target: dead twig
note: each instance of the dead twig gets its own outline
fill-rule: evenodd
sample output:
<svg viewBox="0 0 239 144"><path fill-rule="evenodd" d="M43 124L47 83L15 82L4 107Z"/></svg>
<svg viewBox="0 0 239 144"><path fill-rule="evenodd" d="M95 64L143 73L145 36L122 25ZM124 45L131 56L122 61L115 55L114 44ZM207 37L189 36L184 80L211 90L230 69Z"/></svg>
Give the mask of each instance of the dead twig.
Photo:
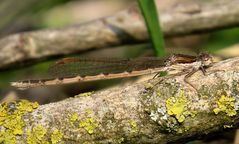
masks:
<svg viewBox="0 0 239 144"><path fill-rule="evenodd" d="M130 43L136 43L148 41L148 36L143 19L136 6L120 12L110 17L100 19L86 23L67 27L60 29L56 29L35 31L15 34L1 39L0 42L0 69L8 68L19 64L19 62L34 62L33 59L37 60L56 55L68 54L88 50L120 45ZM238 8L239 0L214 0L205 2L198 1L194 1L194 3L177 5L166 10L160 11L160 17L162 29L166 37L185 35L195 33L199 33L237 26L239 25L239 10Z"/></svg>

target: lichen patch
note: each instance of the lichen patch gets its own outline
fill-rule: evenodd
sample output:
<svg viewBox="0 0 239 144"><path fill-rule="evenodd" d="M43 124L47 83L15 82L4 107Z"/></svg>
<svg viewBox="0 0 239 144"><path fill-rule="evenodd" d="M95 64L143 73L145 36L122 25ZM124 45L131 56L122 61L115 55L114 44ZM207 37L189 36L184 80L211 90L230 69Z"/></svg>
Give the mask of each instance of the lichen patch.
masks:
<svg viewBox="0 0 239 144"><path fill-rule="evenodd" d="M138 125L136 121L135 120L131 120L130 122L131 130L132 133L137 133L138 131Z"/></svg>
<svg viewBox="0 0 239 144"><path fill-rule="evenodd" d="M84 92L86 93L81 93L75 96L76 97L86 97L90 96L95 92Z"/></svg>
<svg viewBox="0 0 239 144"><path fill-rule="evenodd" d="M61 141L61 140L63 136L62 132L57 129L56 129L52 132L51 136L51 140L52 144L56 144Z"/></svg>
<svg viewBox="0 0 239 144"><path fill-rule="evenodd" d="M72 126L74 126L74 124L78 119L79 121L79 115L77 113L73 113L69 115L69 120Z"/></svg>
<svg viewBox="0 0 239 144"><path fill-rule="evenodd" d="M27 144L31 144L44 143L48 143L46 137L45 138L47 131L42 125L37 125L37 126L32 129L32 130L27 132Z"/></svg>
<svg viewBox="0 0 239 144"><path fill-rule="evenodd" d="M175 97L170 97L170 98L166 100L166 106L168 115L173 116L175 116L178 121L178 122L182 123L185 119L185 113L187 109L187 99L183 92L181 92L179 96Z"/></svg>
<svg viewBox="0 0 239 144"><path fill-rule="evenodd" d="M231 116L235 116L237 113L235 107L235 100L236 102L235 98L226 96L224 95L222 95L218 101L217 104L217 108L214 108L213 111L215 114L219 114L220 112L225 113L227 114L225 115Z"/></svg>
<svg viewBox="0 0 239 144"><path fill-rule="evenodd" d="M23 135L23 129L25 125L25 123L22 117L27 113L31 112L39 106L38 103L35 102L33 103L26 100L21 100L20 102L16 102L4 103L0 105L0 126L4 127L5 130L0 132L0 142L3 143L15 143L16 139L16 136L21 135Z"/></svg>
<svg viewBox="0 0 239 144"><path fill-rule="evenodd" d="M16 144L16 137L12 132L11 130L8 130L0 132L0 143L12 144Z"/></svg>
<svg viewBox="0 0 239 144"><path fill-rule="evenodd" d="M98 122L93 118L86 118L82 120L81 120L79 124L80 129L81 128L84 128L89 134L93 134L95 129L98 127Z"/></svg>

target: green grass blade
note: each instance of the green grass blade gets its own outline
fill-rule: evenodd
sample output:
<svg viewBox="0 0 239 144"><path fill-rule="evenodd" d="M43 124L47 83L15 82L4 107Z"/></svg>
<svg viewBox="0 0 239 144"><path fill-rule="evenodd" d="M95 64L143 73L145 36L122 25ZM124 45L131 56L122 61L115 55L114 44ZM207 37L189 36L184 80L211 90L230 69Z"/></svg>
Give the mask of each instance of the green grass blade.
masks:
<svg viewBox="0 0 239 144"><path fill-rule="evenodd" d="M162 57L166 55L166 52L164 48L164 41L163 34L160 27L157 11L156 7L155 2L154 0L138 0L138 1L141 11L143 14L146 24L149 34L150 37L152 41L153 45L155 51L157 56Z"/></svg>

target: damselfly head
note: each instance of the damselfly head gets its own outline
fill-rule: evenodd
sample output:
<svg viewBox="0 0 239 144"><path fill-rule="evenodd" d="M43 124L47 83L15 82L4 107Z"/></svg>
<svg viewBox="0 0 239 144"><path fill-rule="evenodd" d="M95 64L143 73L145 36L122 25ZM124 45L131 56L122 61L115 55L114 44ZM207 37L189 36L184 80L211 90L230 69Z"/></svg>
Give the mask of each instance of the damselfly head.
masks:
<svg viewBox="0 0 239 144"><path fill-rule="evenodd" d="M211 65L213 62L213 57L209 54L205 53L201 53L201 55L200 53L198 59L201 60L203 66L207 66L206 67Z"/></svg>

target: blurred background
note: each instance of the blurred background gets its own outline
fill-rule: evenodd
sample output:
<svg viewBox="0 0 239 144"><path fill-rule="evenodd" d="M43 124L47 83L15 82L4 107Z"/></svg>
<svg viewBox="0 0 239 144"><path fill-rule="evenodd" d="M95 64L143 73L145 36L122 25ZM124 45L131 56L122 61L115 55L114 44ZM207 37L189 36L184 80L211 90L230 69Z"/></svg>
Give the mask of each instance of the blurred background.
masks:
<svg viewBox="0 0 239 144"><path fill-rule="evenodd" d="M120 11L128 8L136 2L135 0L63 0L23 0L19 1L13 0L2 0L0 3L0 14L1 18L0 27L0 37L2 38L8 35L21 32L45 29L50 28L58 28L90 21L104 17L113 15ZM38 78L46 76L48 67L54 63L58 59L69 56L61 56L56 58L25 67L14 69L0 70L0 102L7 102L22 99L27 99L31 101L37 101L42 104L58 101L71 97L83 92L94 91L114 86L118 84L128 84L137 80L137 78L108 80L92 82L88 82L59 86L44 87L25 90L24 91L18 90L10 86L11 81L34 78ZM217 60L221 60L239 55L239 28L234 28L203 34L170 38L166 40L166 48L172 53L177 53L194 54L202 51L206 51L214 55ZM77 53L71 56L98 57L121 57L132 58L142 56L149 56L153 55L153 50L150 43L141 43L136 45L125 45L112 48L107 48L98 50L88 51L81 53ZM189 143L233 143L234 137L234 131L231 131L219 134L220 136L206 138L201 141L194 141ZM187 0L158 0L157 3L160 3L158 9L166 9L171 6Z"/></svg>

